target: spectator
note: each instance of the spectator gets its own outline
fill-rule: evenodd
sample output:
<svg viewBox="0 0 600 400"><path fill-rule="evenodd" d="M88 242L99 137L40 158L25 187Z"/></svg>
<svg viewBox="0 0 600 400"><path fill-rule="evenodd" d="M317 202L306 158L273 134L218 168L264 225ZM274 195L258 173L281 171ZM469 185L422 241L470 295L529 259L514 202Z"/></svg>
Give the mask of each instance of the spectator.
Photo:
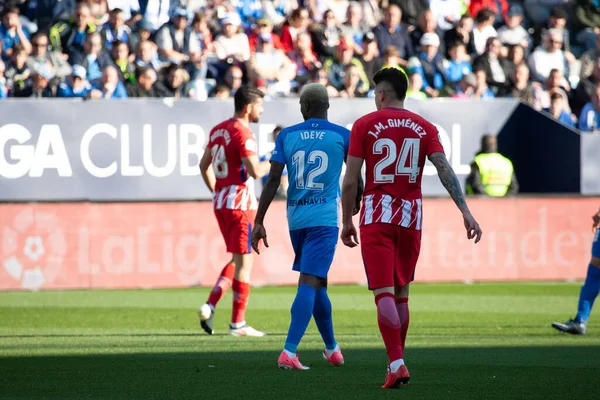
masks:
<svg viewBox="0 0 600 400"><path fill-rule="evenodd" d="M377 71L378 72L381 69L383 64L381 59L379 56L380 54L375 37L371 31L364 36L362 44L363 50L362 56L360 58L364 70L369 80L369 87L374 89L375 85L372 79Z"/></svg>
<svg viewBox="0 0 600 400"><path fill-rule="evenodd" d="M214 97L218 99L223 100L230 99L231 97L230 89L227 85L223 84L219 84L221 85L217 85L213 92L214 92Z"/></svg>
<svg viewBox="0 0 600 400"><path fill-rule="evenodd" d="M8 89L6 80L5 75L5 66L4 62L0 59L0 99L3 99L8 97L9 90Z"/></svg>
<svg viewBox="0 0 600 400"><path fill-rule="evenodd" d="M264 38L260 38L257 44L257 50L253 55L251 61L252 70L255 75L264 80L267 88L267 93L271 95L278 94L286 95L290 93L292 88L291 83L294 79L296 74L296 65L280 50L275 49L270 37Z"/></svg>
<svg viewBox="0 0 600 400"><path fill-rule="evenodd" d="M35 2L29 2L30 5L34 5L31 15L37 21L38 31L48 32L54 22L67 19L74 14L76 4L76 0L64 0L60 1L54 0L38 0Z"/></svg>
<svg viewBox="0 0 600 400"><path fill-rule="evenodd" d="M0 29L0 40L2 43L2 57L5 61L11 56L14 48L19 44L28 54L31 50L31 46L27 30L21 25L19 9L16 7L5 7L0 14L1 18Z"/></svg>
<svg viewBox="0 0 600 400"><path fill-rule="evenodd" d="M529 80L529 69L526 64L522 63L516 66L511 77L512 84L509 92L508 97L514 98L519 100L533 107L534 101L534 91L532 86Z"/></svg>
<svg viewBox="0 0 600 400"><path fill-rule="evenodd" d="M341 28L338 24L333 11L331 10L326 10L323 16L322 23L320 24L314 24L311 31L314 50L321 59L331 57L334 55L336 47L339 45L340 41L343 37L343 33ZM353 41L351 39L348 43L354 47Z"/></svg>
<svg viewBox="0 0 600 400"><path fill-rule="evenodd" d="M139 42L136 54L135 65L138 67L150 67L157 71L161 70L162 64L159 58L156 44L148 40Z"/></svg>
<svg viewBox="0 0 600 400"><path fill-rule="evenodd" d="M309 0L304 2L309 4L308 8L311 14L313 20L317 22L325 22L323 18L326 11L330 8L334 13L336 21L342 21L345 17L349 2L348 0Z"/></svg>
<svg viewBox="0 0 600 400"><path fill-rule="evenodd" d="M437 23L436 19L434 15L431 10L427 10L421 14L418 20L418 25L411 31L410 35L412 48L416 50L420 48L420 41L424 34L428 33L432 33L438 35L438 41L440 44L438 47L440 55L444 56L446 53L445 46L439 41L443 36L443 32L437 27Z"/></svg>
<svg viewBox="0 0 600 400"><path fill-rule="evenodd" d="M131 98L149 98L160 97L160 93L156 90L155 85L157 78L157 73L152 67L148 66L138 67L136 71L136 82L126 82L126 88L127 96Z"/></svg>
<svg viewBox="0 0 600 400"><path fill-rule="evenodd" d="M308 82L312 73L316 70L322 67L322 65L318 58L315 56L311 48L311 37L309 33L306 32L298 34L294 51L288 54L288 56L292 62L296 64L296 77L295 79L298 86L302 86Z"/></svg>
<svg viewBox="0 0 600 400"><path fill-rule="evenodd" d="M164 75L163 79L158 81L156 85L156 88L161 97L168 97L179 98L184 97L184 93L186 92L186 85L189 79L189 78L182 66L172 63L167 66L164 71Z"/></svg>
<svg viewBox="0 0 600 400"><path fill-rule="evenodd" d="M570 34L566 27L568 16L567 12L561 7L553 7L550 12L550 17L544 19L542 24L538 23L534 29L533 39L534 47L540 46L547 31L551 29L558 29L562 34L563 39L562 41L563 45L560 49L567 53L570 52L570 42L569 44Z"/></svg>
<svg viewBox="0 0 600 400"><path fill-rule="evenodd" d="M52 26L50 30L49 36L52 47L54 51L70 54L75 51L82 51L87 35L97 30L92 18L90 9L86 3L79 3L75 9L74 19L59 22Z"/></svg>
<svg viewBox="0 0 600 400"><path fill-rule="evenodd" d="M497 33L493 26L494 19L495 15L492 11L486 8L479 11L475 20L475 26L473 30L473 36L475 49L477 54L480 55L485 52L487 40L491 37L498 37Z"/></svg>
<svg viewBox="0 0 600 400"><path fill-rule="evenodd" d="M531 21L533 25L538 25L547 21L552 18L551 14L554 7L552 6L559 6L567 2L566 1L560 0L525 0L523 1L526 12L526 14ZM538 42L536 46L540 43Z"/></svg>
<svg viewBox="0 0 600 400"><path fill-rule="evenodd" d="M108 21L102 26L100 31L103 41L104 48L110 51L114 42L118 40L118 41L126 43L129 45L133 45L133 36L130 28L126 25L123 11L118 8L110 10Z"/></svg>
<svg viewBox="0 0 600 400"><path fill-rule="evenodd" d="M416 56L409 59L409 65L414 65L415 70L419 71L422 74L424 91L431 97L437 97L444 84L444 59L438 53L440 41L438 36L432 32L423 34L420 41L421 52Z"/></svg>
<svg viewBox="0 0 600 400"><path fill-rule="evenodd" d="M136 19L141 19L140 9L140 5L139 0L107 0L108 9L111 10L118 9L122 10L123 16L124 21L131 25L135 24Z"/></svg>
<svg viewBox="0 0 600 400"><path fill-rule="evenodd" d="M542 110L548 113L556 120L569 127L574 127L574 123L570 113L565 110L565 105L563 96L559 93L555 92L550 96L550 108L545 108Z"/></svg>
<svg viewBox="0 0 600 400"><path fill-rule="evenodd" d="M403 23L409 26L416 26L420 15L429 8L428 0L393 0L389 1L389 5L398 5L401 9L401 13L402 23Z"/></svg>
<svg viewBox="0 0 600 400"><path fill-rule="evenodd" d="M30 83L23 87L16 89L13 94L14 97L25 98L51 98L55 96L54 89L50 82L54 76L50 69L43 65L40 69L32 69Z"/></svg>
<svg viewBox="0 0 600 400"><path fill-rule="evenodd" d="M352 64L356 66L358 70L365 89L368 90L369 86L368 79L363 69L360 60L354 57L353 48L349 45L345 39L343 39L337 49L334 57L327 59L324 63L324 67L328 73L329 83L339 91L343 89L344 85L344 70L348 64Z"/></svg>
<svg viewBox="0 0 600 400"><path fill-rule="evenodd" d="M472 67L469 60L464 43L458 41L451 45L449 50L450 60L444 63L444 74L447 84L451 85L455 89L465 75L472 73Z"/></svg>
<svg viewBox="0 0 600 400"><path fill-rule="evenodd" d="M508 45L508 53L506 57L500 60L502 66L506 74L509 79L514 75L515 69L518 65L522 64L526 64L525 59L525 51L522 46L518 45Z"/></svg>
<svg viewBox="0 0 600 400"><path fill-rule="evenodd" d="M169 13L171 2L171 0L142 0L146 4L145 8L141 6L141 11L143 15L143 19L148 25L152 32L156 31L170 20Z"/></svg>
<svg viewBox="0 0 600 400"><path fill-rule="evenodd" d="M592 75L596 61L600 56L600 35L598 35L596 41L595 48L590 49L583 54L580 59L581 63L580 72L580 81L587 79L588 77Z"/></svg>
<svg viewBox="0 0 600 400"><path fill-rule="evenodd" d="M42 66L46 66L50 68L53 75L60 80L71 74L71 67L61 54L54 51L48 51L49 43L48 36L43 32L38 31L31 36L32 51L27 61L28 68L39 70Z"/></svg>
<svg viewBox="0 0 600 400"><path fill-rule="evenodd" d="M550 107L550 98L553 93L559 93L563 98L566 109L570 114L567 91L570 89L566 82L563 74L559 70L553 69L546 80L543 87L538 84L534 86L534 103L533 108L539 111Z"/></svg>
<svg viewBox="0 0 600 400"><path fill-rule="evenodd" d="M447 31L444 36L444 40L446 49L449 49L452 44L459 41L465 45L466 51L469 56L476 53L475 43L473 29L474 20L469 14L464 14L457 23L455 28L453 28Z"/></svg>
<svg viewBox="0 0 600 400"><path fill-rule="evenodd" d="M234 2L232 2L234 9L241 19L241 23L242 27L246 30L250 29L259 19L263 18L263 11L262 6L260 0L237 0Z"/></svg>
<svg viewBox="0 0 600 400"><path fill-rule="evenodd" d="M383 19L382 16L381 8L379 7L378 0L358 0L359 4L362 6L363 14L363 19L365 22L371 29L379 25Z"/></svg>
<svg viewBox="0 0 600 400"><path fill-rule="evenodd" d="M495 25L501 25L503 17L509 9L507 0L471 0L469 6L469 13L472 15L477 15L483 10L487 10L494 14L494 20L491 22Z"/></svg>
<svg viewBox="0 0 600 400"><path fill-rule="evenodd" d="M437 25L442 32L445 32L453 28L456 23L460 20L463 1L461 0L429 0L429 8L435 17L437 22Z"/></svg>
<svg viewBox="0 0 600 400"><path fill-rule="evenodd" d="M244 76L243 77L243 72L240 67L234 65L230 67L225 74L224 79L224 83L229 87L231 96L233 97L235 93L242 85Z"/></svg>
<svg viewBox="0 0 600 400"><path fill-rule="evenodd" d="M474 93L473 98L482 100L491 99L495 97L494 93L489 87L487 83L487 75L484 69L478 69L474 68L474 73L477 80L477 85Z"/></svg>
<svg viewBox="0 0 600 400"><path fill-rule="evenodd" d="M72 70L72 74L60 83L57 90L57 97L74 98L83 98L88 96L92 89L91 85L86 78L87 73L84 67L80 65L73 65Z"/></svg>
<svg viewBox="0 0 600 400"><path fill-rule="evenodd" d="M353 64L347 64L344 70L343 85L339 93L339 96L345 98L354 98L365 97L368 89L364 87L364 83L361 80L361 76L359 68Z"/></svg>
<svg viewBox="0 0 600 400"><path fill-rule="evenodd" d="M299 8L299 2L296 0L262 0L263 18L268 20L272 22L275 26L281 26L286 20L288 16L292 14L295 10Z"/></svg>
<svg viewBox="0 0 600 400"><path fill-rule="evenodd" d="M400 53L396 46L389 46L383 51L382 60L382 65L380 69L389 68L395 68L400 70L404 70L404 68L400 67L399 62L400 64Z"/></svg>
<svg viewBox="0 0 600 400"><path fill-rule="evenodd" d="M309 12L304 8L297 8L292 13L289 20L289 24L283 27L281 35L281 40L284 51L289 52L294 49L294 44L299 33L306 32L310 23Z"/></svg>
<svg viewBox="0 0 600 400"><path fill-rule="evenodd" d="M363 13L362 8L359 3L354 1L348 5L346 16L346 21L342 27L344 37L352 39L355 54L362 55L363 51L362 41L365 34L370 31L370 29L363 19Z"/></svg>
<svg viewBox="0 0 600 400"><path fill-rule="evenodd" d="M325 68L321 68L312 73L312 78L310 83L318 83L326 87L328 94L330 98L337 97L338 95L338 90L330 84L328 76L329 75Z"/></svg>
<svg viewBox="0 0 600 400"><path fill-rule="evenodd" d="M90 96L93 99L119 99L128 98L126 89L122 82L119 81L119 74L117 69L113 66L108 66L102 71L102 76L99 82L93 86Z"/></svg>
<svg viewBox="0 0 600 400"><path fill-rule="evenodd" d="M591 75L587 78L579 82L578 86L575 90L571 99L572 110L575 115L579 115L584 106L589 102L590 102L596 87L600 86L600 57L594 60L594 67Z"/></svg>
<svg viewBox="0 0 600 400"><path fill-rule="evenodd" d="M373 29L376 38L380 49L385 49L389 46L395 46L399 51L400 59L398 64L402 67L406 67L408 58L413 55L413 50L406 25L401 24L402 13L399 7L391 4L385 12L383 23Z"/></svg>
<svg viewBox="0 0 600 400"><path fill-rule="evenodd" d="M129 60L129 54L130 52L127 43L118 40L113 43L113 45L111 53L112 59L118 70L119 78L120 82L135 82L135 64Z"/></svg>
<svg viewBox="0 0 600 400"><path fill-rule="evenodd" d="M265 40L270 40L276 50L283 50L283 46L280 39L278 35L273 32L273 28L271 22L266 19L262 19L256 22L255 28L249 37L249 41L250 51L253 52L255 51L257 41L261 38Z"/></svg>
<svg viewBox="0 0 600 400"><path fill-rule="evenodd" d="M534 51L528 58L528 62L533 80L537 82L544 82L548 77L551 70L555 69L564 74L567 68L567 60L564 53L561 49L563 44L563 36L561 31L557 29L550 29L544 36L543 44Z"/></svg>
<svg viewBox="0 0 600 400"><path fill-rule="evenodd" d="M100 26L107 22L108 18L108 8L106 0L81 0L82 2L87 4L90 8L91 13L94 22L96 26Z"/></svg>
<svg viewBox="0 0 600 400"><path fill-rule="evenodd" d="M196 36L191 27L187 27L188 21L188 15L186 9L180 8L174 11L173 16L170 21L157 32L156 41L160 61L182 64L189 62L195 62L199 61L200 53L200 45Z"/></svg>
<svg viewBox="0 0 600 400"><path fill-rule="evenodd" d="M486 52L474 60L473 65L474 69L482 69L486 72L488 86L492 89L497 96L504 96L508 88L508 81L507 74L500 62L501 41L496 37L491 37L487 39L486 48Z"/></svg>
<svg viewBox="0 0 600 400"><path fill-rule="evenodd" d="M586 104L583 109L579 118L579 123L578 128L583 132L593 132L597 131L600 127L600 86L597 86L594 91L591 98L591 101Z"/></svg>
<svg viewBox="0 0 600 400"><path fill-rule="evenodd" d="M498 29L498 37L503 45L519 45L526 49L530 49L530 36L526 29L521 25L524 18L524 12L522 6L513 3L504 17L504 22L505 24Z"/></svg>
<svg viewBox="0 0 600 400"><path fill-rule="evenodd" d="M222 34L218 36L215 42L215 46L216 54L219 60L227 64L240 63L244 63L250 59L250 51L248 38L245 33L241 32L240 27L241 22L239 16L234 13L229 13L222 21Z"/></svg>
<svg viewBox="0 0 600 400"><path fill-rule="evenodd" d="M519 187L512 162L507 158L498 153L496 136L485 134L481 140L481 148L471 165L471 171L466 180L466 190L467 194L476 195L483 195L493 197L503 197L517 194Z"/></svg>
<svg viewBox="0 0 600 400"><path fill-rule="evenodd" d="M408 88L406 98L408 99L423 100L427 99L427 94L423 90L423 82L422 75L418 72L413 72L408 75Z"/></svg>
<svg viewBox="0 0 600 400"><path fill-rule="evenodd" d="M472 73L464 76L460 83L458 88L455 94L451 96L454 99L470 99L474 97L477 86L477 77Z"/></svg>
<svg viewBox="0 0 600 400"><path fill-rule="evenodd" d="M114 66L113 62L109 54L102 49L102 40L100 34L97 32L93 32L86 37L83 51L76 50L70 55L69 59L72 65L76 64L84 67L87 74L87 80L91 82L101 78L103 70L108 66Z"/></svg>
<svg viewBox="0 0 600 400"><path fill-rule="evenodd" d="M579 32L576 37L578 43L584 46L585 50L594 49L597 38L600 33L600 3L596 0L576 0L574 10L574 25L578 28Z"/></svg>
<svg viewBox="0 0 600 400"><path fill-rule="evenodd" d="M28 57L27 53L23 47L17 45L12 53L11 60L8 64L4 75L7 80L7 86L10 91L15 91L22 90L30 84L30 73L31 71L27 64Z"/></svg>

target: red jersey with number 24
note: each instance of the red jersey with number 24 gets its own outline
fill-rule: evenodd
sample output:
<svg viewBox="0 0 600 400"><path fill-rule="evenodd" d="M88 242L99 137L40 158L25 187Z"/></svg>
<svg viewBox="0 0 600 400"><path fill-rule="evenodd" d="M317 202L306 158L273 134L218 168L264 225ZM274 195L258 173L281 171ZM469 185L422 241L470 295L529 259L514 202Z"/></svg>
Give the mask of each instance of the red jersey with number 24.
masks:
<svg viewBox="0 0 600 400"><path fill-rule="evenodd" d="M348 155L364 159L366 166L366 177L362 211L360 221L361 226L376 223L389 223L412 229L421 230L422 222L422 200L421 183L423 170L427 156L436 152L444 152L437 128L419 115L404 109L394 108L386 108L366 115L354 123L351 133Z"/></svg>
<svg viewBox="0 0 600 400"><path fill-rule="evenodd" d="M256 210L257 204L254 189L253 180L248 178L247 172L242 162L242 158L256 155L256 142L254 134L251 129L242 124L238 119L232 118L217 125L211 130L206 151L211 151L212 157L212 164L216 179L215 192L213 200L214 208L218 210L222 209L241 210Z"/></svg>

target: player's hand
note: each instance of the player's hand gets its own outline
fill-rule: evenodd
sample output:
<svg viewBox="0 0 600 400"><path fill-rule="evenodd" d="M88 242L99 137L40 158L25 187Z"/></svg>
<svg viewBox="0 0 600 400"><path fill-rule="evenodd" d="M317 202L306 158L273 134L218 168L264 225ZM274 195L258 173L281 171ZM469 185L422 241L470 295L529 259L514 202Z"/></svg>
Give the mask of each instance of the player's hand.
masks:
<svg viewBox="0 0 600 400"><path fill-rule="evenodd" d="M268 243L267 238L266 230L263 225L257 224L253 228L252 232L251 243L252 247L257 254L260 254L259 248L259 244L261 240L262 239L264 243L265 247L269 247Z"/></svg>
<svg viewBox="0 0 600 400"><path fill-rule="evenodd" d="M592 217L593 221L593 225L592 230L595 234L595 230L600 229L600 210Z"/></svg>
<svg viewBox="0 0 600 400"><path fill-rule="evenodd" d="M341 239L344 245L351 248L358 246L359 243L357 231L353 223L348 224L350 225L344 224L343 226L341 235Z"/></svg>
<svg viewBox="0 0 600 400"><path fill-rule="evenodd" d="M482 231L478 223L470 213L468 213L463 215L464 221L464 225L467 232L467 237L469 240L474 239L474 242L477 243L481 240L482 235Z"/></svg>

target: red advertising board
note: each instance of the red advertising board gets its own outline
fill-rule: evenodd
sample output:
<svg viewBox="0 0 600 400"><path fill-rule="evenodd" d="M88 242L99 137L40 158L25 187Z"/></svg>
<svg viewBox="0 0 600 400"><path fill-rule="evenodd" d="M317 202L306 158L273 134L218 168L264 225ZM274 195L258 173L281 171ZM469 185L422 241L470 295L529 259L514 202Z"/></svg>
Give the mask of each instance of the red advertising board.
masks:
<svg viewBox="0 0 600 400"><path fill-rule="evenodd" d="M0 204L0 290L29 290L95 288L135 288L211 286L225 263L229 260L209 202L184 202L180 203L110 203ZM590 217L598 208L600 198L528 198L524 199L472 199L470 205L484 232L482 240L477 246L467 240L459 213L450 199L428 199L424 201L424 231L422 252L415 279L422 282L532 280L567 280L583 278L589 258L592 238ZM291 269L293 254L288 234L284 202L274 202L265 221L271 247L254 258L253 285L296 284L297 276ZM340 241L329 279L330 283L366 284L359 248L347 249Z"/></svg>

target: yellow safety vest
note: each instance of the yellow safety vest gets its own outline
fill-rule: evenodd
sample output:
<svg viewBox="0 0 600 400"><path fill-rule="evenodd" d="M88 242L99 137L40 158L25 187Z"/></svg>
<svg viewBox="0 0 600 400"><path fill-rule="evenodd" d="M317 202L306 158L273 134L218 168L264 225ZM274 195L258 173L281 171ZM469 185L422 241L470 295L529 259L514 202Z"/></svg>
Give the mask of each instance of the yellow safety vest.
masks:
<svg viewBox="0 0 600 400"><path fill-rule="evenodd" d="M501 197L505 196L512 180L513 170L512 162L507 158L498 153L484 153L476 156L474 160L478 167L480 172L482 183L484 185L485 191L490 197Z"/></svg>

